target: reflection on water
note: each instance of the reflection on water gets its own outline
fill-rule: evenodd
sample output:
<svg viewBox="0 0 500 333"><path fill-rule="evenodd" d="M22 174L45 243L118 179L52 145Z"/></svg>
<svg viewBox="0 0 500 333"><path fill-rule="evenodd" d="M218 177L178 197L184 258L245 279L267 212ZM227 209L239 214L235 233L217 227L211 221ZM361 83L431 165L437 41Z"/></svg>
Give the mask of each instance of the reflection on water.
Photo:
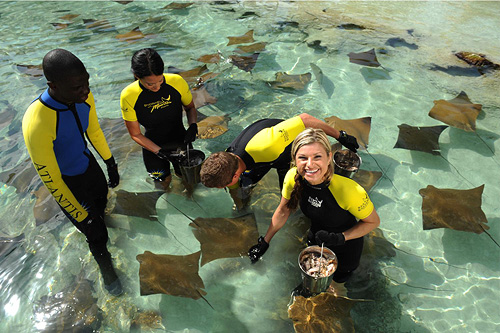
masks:
<svg viewBox="0 0 500 333"><path fill-rule="evenodd" d="M163 294L141 295L140 258L146 252L180 258L203 251L204 244L192 223L198 219L236 218L228 193L198 185L188 198L179 179L174 179L169 193L158 193L147 179L139 147L131 141L122 122L119 107L119 92L133 79L129 69L132 52L144 47L156 47L171 72L181 73L196 91L203 134L193 145L207 155L224 149L244 127L263 117L287 118L303 112L351 127L362 136L369 149L359 151L363 162L355 178L370 189L370 196L381 218L381 227L366 238L364 254L354 277L335 291L356 301L335 313L348 310L341 327L363 332L499 331L500 321L496 300L500 297L498 289L500 225L497 200L500 194L494 180L500 177L499 139L500 73L496 65L500 63L499 2L429 2L207 1L176 3L124 1L116 2L28 2L0 2L1 33L0 68L2 96L0 100L0 271L1 331L52 331L84 326L108 331L151 330L185 331L290 332L294 328L288 310L291 292L301 281L297 260L309 222L298 212L291 216L261 261L252 266L246 256L211 259L196 268L203 285L205 300ZM26 107L47 87L39 67L46 52L56 47L65 48L79 56L87 67L102 127L118 163L122 180L119 188L110 191L107 220L110 236L110 249L126 291L119 299L108 295L84 239L59 211L34 172L22 140L21 119ZM439 189L469 190L484 185L479 208L488 219L481 234L445 229L424 230L420 190L432 186ZM280 197L276 175L272 172L256 186L250 207L259 235L266 231ZM469 201L451 211L470 214ZM312 316L326 326L333 317ZM293 319L300 318L306 311L293 309ZM317 302L330 306L328 297ZM464 109L467 117L452 112ZM439 133L427 129L439 126ZM440 210L450 204L446 199Z"/></svg>

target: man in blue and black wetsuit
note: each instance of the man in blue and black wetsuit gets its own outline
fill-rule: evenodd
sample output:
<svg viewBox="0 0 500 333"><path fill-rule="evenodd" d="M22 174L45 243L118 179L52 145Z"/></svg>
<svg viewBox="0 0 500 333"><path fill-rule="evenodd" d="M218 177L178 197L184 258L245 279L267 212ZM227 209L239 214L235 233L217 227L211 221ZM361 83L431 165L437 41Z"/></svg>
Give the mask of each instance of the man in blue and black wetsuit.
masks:
<svg viewBox="0 0 500 333"><path fill-rule="evenodd" d="M344 131L340 131L330 126L326 123L306 113L303 113L287 120L277 119L262 119L246 127L232 142L225 152L218 152L211 155L202 166L200 174L202 183L207 187L220 188L228 187L236 209L242 209L248 202L251 189L259 181L273 168L277 170L281 189L284 178L290 168L291 156L291 145L298 134L308 127L322 129L328 135L336 139L345 147L355 151L359 146L355 137L348 134Z"/></svg>
<svg viewBox="0 0 500 333"><path fill-rule="evenodd" d="M43 71L47 80L48 88L28 108L24 116L22 127L25 142L33 164L43 182L69 220L85 235L91 252L98 264L103 277L105 287L114 296L122 293L121 283L112 265L111 256L107 248L108 235L104 220L104 212L107 202L108 185L105 175L86 145L89 141L106 164L109 178L109 186L114 187L120 182L117 166L98 122L93 96L89 88L89 76L83 63L69 51L57 48L47 53L43 60Z"/></svg>

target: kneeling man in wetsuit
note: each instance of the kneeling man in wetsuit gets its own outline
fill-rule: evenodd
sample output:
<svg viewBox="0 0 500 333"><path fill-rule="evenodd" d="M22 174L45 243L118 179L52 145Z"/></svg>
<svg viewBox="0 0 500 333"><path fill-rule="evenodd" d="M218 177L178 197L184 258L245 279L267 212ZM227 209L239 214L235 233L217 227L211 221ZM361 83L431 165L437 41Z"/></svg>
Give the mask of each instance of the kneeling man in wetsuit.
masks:
<svg viewBox="0 0 500 333"><path fill-rule="evenodd" d="M291 156L291 145L298 134L308 127L321 129L328 135L336 139L345 147L355 152L359 146L355 137L348 134L344 131L340 131L330 126L326 123L306 113L303 113L287 120L277 119L262 119L246 127L232 142L225 152L217 152L208 157L202 166L200 173L201 181L205 186L213 188L228 188L237 210L243 209L249 202L251 189L273 168L278 172L280 188L282 188L285 175L290 168Z"/></svg>

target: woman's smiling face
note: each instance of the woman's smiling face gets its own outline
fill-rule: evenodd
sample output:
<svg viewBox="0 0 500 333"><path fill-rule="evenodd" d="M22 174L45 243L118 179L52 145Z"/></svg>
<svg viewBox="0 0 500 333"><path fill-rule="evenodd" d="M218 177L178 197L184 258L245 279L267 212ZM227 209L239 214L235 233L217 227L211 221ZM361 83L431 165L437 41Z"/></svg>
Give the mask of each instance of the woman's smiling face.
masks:
<svg viewBox="0 0 500 333"><path fill-rule="evenodd" d="M312 185L316 185L320 184L325 180L325 176L328 171L328 166L332 159L332 153L327 153L322 144L317 142L311 144L305 145L298 149L295 158L295 162L297 167L298 173Z"/></svg>

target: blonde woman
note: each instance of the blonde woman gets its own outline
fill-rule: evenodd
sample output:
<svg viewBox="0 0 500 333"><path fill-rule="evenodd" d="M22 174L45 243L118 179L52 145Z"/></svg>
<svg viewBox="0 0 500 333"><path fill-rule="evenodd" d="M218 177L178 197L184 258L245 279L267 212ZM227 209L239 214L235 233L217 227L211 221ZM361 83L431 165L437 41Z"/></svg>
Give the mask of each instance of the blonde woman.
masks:
<svg viewBox="0 0 500 333"><path fill-rule="evenodd" d="M313 245L324 245L336 253L339 261L339 266L333 277L336 282L345 282L351 275L354 270L358 267L363 247L363 236L380 225L380 219L366 191L353 180L333 173L332 151L327 136L321 129L307 128L297 136L292 145L292 167L288 172L285 177L280 204L273 215L271 223L264 237L259 237L258 244L249 249L249 257L254 264L266 251L272 238L283 226L292 212L299 206L304 214L311 220L311 228L308 234L308 244Z"/></svg>

